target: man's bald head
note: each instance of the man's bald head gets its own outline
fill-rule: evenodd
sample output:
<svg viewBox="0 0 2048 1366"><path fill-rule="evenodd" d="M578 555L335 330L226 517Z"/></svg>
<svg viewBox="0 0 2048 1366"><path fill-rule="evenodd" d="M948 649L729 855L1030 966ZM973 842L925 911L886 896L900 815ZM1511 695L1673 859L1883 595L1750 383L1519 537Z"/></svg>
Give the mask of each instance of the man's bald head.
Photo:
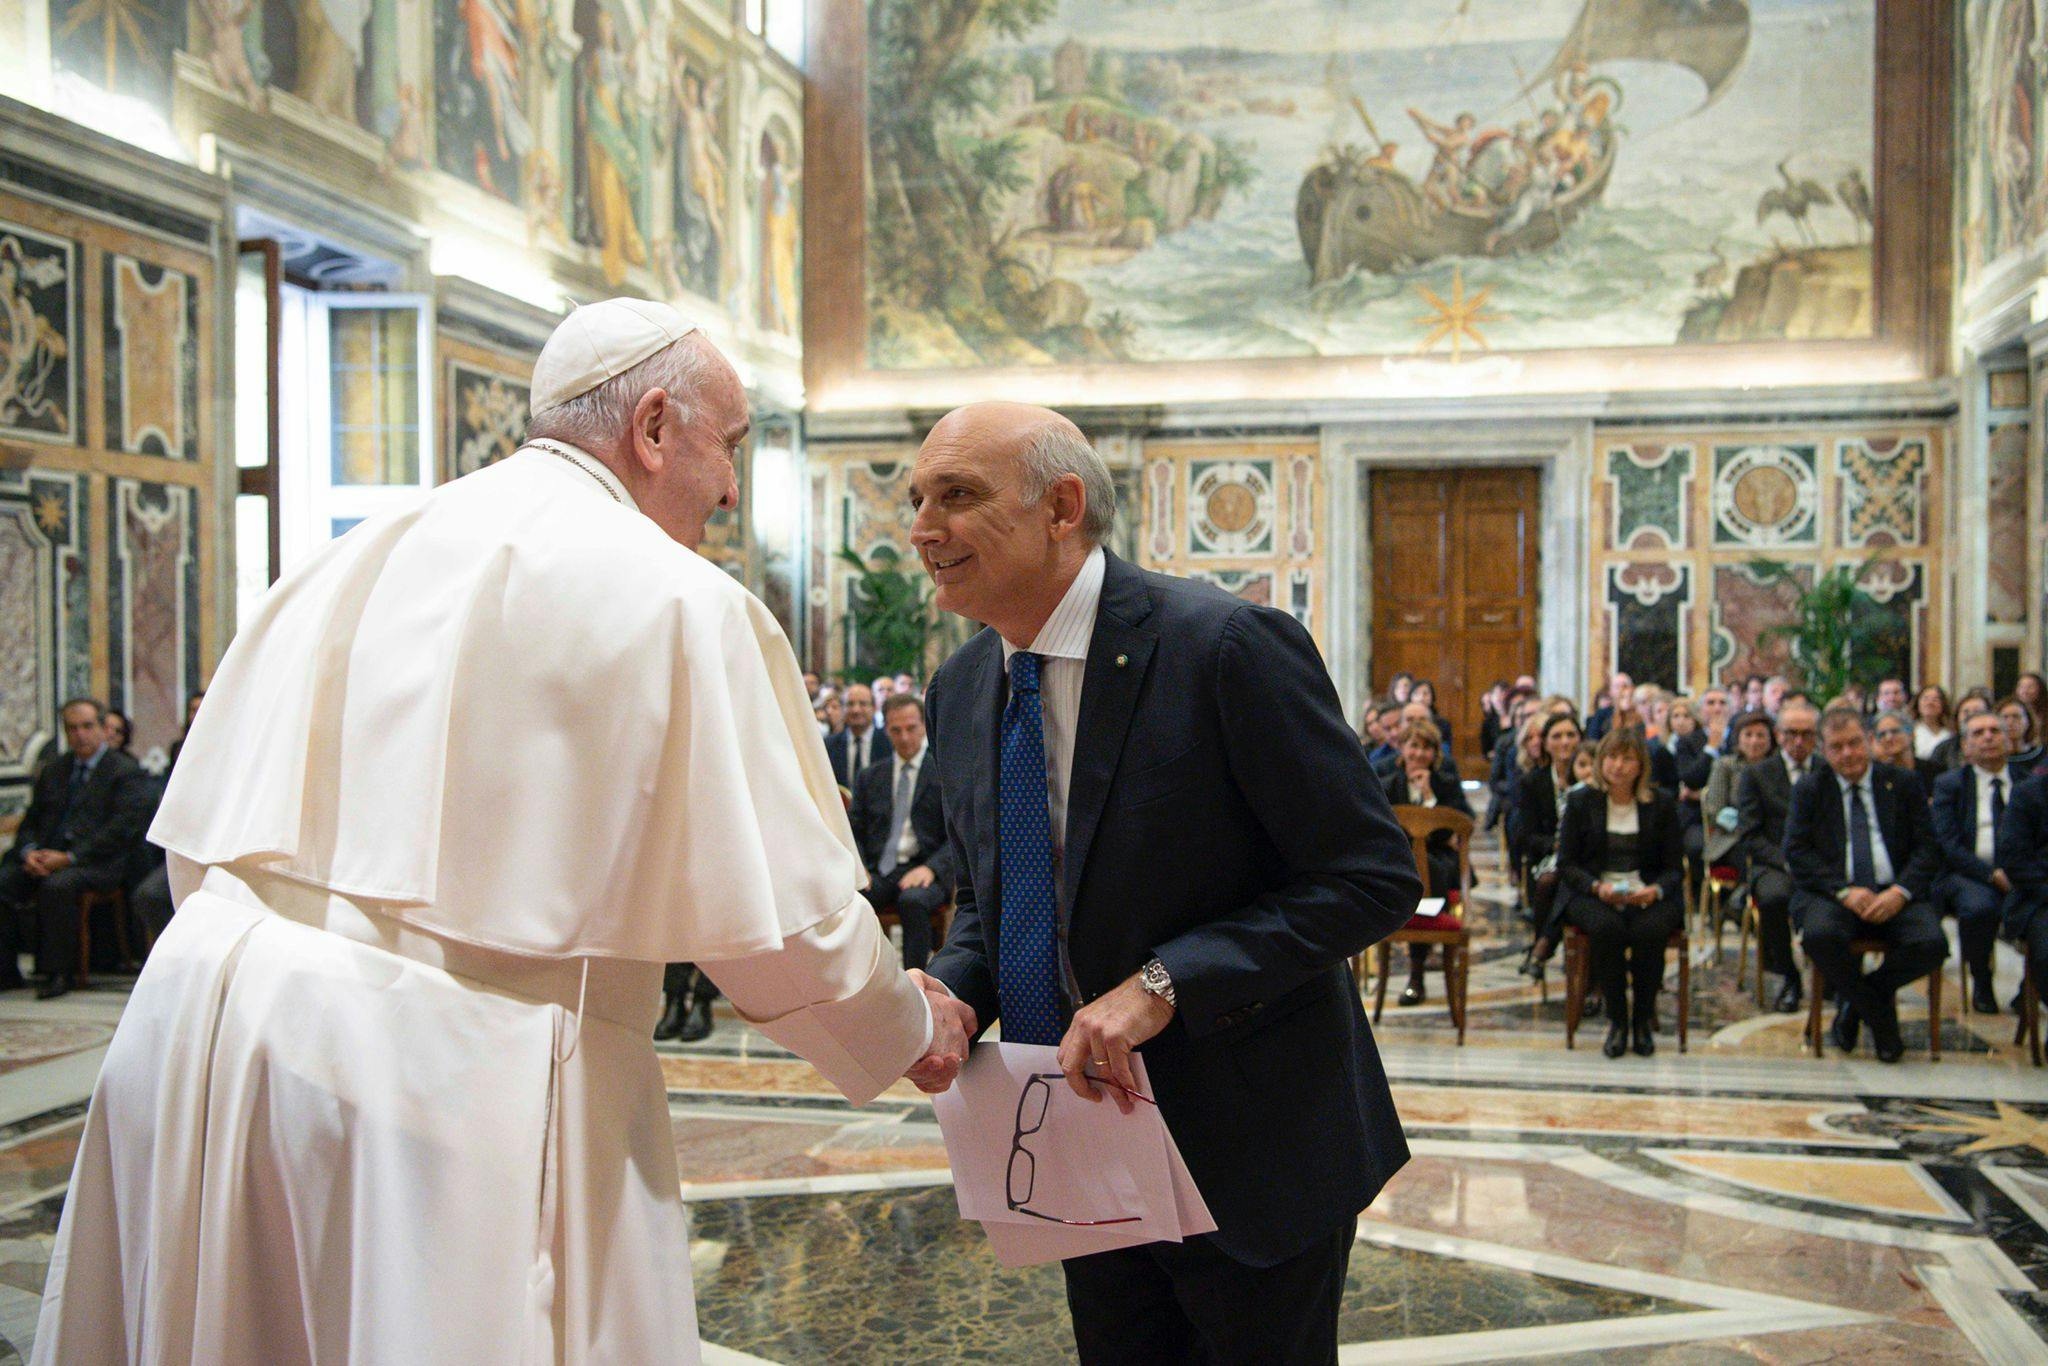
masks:
<svg viewBox="0 0 2048 1366"><path fill-rule="evenodd" d="M1107 469L1076 426L1052 410L1016 403L980 403L956 410L937 422L921 448L911 479L912 542L935 585L937 606L992 626L1019 645L1029 644L1096 545L1106 538L1114 522L1115 494Z"/></svg>

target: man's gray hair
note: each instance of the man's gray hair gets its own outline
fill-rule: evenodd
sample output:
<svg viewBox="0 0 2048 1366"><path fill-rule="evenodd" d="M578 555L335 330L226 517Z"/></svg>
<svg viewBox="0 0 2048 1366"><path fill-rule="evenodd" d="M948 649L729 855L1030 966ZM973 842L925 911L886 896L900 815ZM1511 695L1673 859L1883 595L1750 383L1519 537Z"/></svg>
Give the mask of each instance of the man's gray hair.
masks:
<svg viewBox="0 0 2048 1366"><path fill-rule="evenodd" d="M587 391L534 414L529 420L525 439L550 438L586 447L604 448L617 441L630 423L635 406L650 389L660 388L678 406L680 420L687 424L695 414L695 398L713 372L709 354L705 347L684 343L688 338L666 346L644 360Z"/></svg>
<svg viewBox="0 0 2048 1366"><path fill-rule="evenodd" d="M1116 511L1116 492L1108 468L1092 445L1063 424L1050 423L1038 432L1019 452L1023 498L1028 505L1040 502L1062 476L1077 475L1083 483L1086 505L1080 533L1095 545L1105 544L1113 529Z"/></svg>

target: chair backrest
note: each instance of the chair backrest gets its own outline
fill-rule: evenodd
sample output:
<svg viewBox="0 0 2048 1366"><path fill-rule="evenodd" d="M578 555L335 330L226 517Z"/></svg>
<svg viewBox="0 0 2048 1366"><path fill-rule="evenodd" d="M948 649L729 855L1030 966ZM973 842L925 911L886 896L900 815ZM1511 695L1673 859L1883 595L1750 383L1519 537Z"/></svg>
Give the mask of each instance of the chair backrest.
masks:
<svg viewBox="0 0 2048 1366"><path fill-rule="evenodd" d="M1469 899L1470 871L1470 842L1476 824L1471 817L1450 808L1400 804L1391 808L1409 839L1418 875L1427 890L1429 882L1427 847L1430 837L1440 831L1449 831L1459 857L1461 901Z"/></svg>

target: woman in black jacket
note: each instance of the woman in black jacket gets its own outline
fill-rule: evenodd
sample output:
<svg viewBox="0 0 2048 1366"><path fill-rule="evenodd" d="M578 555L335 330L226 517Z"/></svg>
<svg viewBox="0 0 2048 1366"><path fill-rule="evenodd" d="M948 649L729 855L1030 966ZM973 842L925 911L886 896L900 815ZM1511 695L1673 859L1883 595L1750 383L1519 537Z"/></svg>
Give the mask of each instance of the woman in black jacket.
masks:
<svg viewBox="0 0 2048 1366"><path fill-rule="evenodd" d="M1565 795L1576 781L1574 759L1584 736L1575 716L1561 713L1542 722L1540 729L1541 762L1523 774L1519 798L1521 842L1519 855L1522 866L1527 869L1535 935L1522 970L1540 982L1544 964L1552 955L1561 937L1556 921L1556 841Z"/></svg>
<svg viewBox="0 0 2048 1366"><path fill-rule="evenodd" d="M1431 723L1419 720L1411 722L1401 748L1401 764L1386 774L1382 783L1391 806L1443 807L1471 817L1473 813L1458 780L1440 767L1443 744L1439 733ZM1429 870L1428 897L1444 897L1460 889L1462 867L1449 831L1439 831L1431 836L1425 852ZM1411 978L1398 1000L1402 1006L1416 1005L1425 999L1425 971L1430 945L1410 944Z"/></svg>
<svg viewBox="0 0 2048 1366"><path fill-rule="evenodd" d="M1559 829L1557 862L1564 918L1588 937L1591 970L1606 1003L1610 1026L1603 1052L1616 1059L1631 1046L1642 1057L1654 1054L1655 1002L1662 978L1668 941L1681 925L1682 838L1675 800L1650 784L1644 741L1633 730L1618 730L1605 737L1597 750L1594 783L1568 795Z"/></svg>

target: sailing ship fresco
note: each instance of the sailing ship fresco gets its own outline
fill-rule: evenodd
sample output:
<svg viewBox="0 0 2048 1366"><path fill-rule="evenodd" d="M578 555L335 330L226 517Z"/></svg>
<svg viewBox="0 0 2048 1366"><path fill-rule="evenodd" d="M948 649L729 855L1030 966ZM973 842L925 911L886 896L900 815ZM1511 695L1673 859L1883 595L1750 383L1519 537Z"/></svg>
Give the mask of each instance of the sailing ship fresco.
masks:
<svg viewBox="0 0 2048 1366"><path fill-rule="evenodd" d="M1720 98L1750 47L1750 13L1745 0L1589 0L1547 66L1514 98L1529 114L1511 127L1481 127L1469 111L1442 125L1411 109L1410 115L1437 149L1428 174L1420 186L1393 166L1394 144L1381 141L1362 100L1352 102L1380 151L1370 155L1353 146L1337 147L1304 178L1297 200L1297 225L1312 283L1322 285L1352 270L1401 271L1443 256L1515 256L1552 247L1584 210L1601 200L1620 152L1622 87L1611 77L1591 75L1593 65L1623 60L1665 61L1690 69L1706 84L1704 108ZM1557 102L1540 110L1530 95L1549 85Z"/></svg>
<svg viewBox="0 0 2048 1366"><path fill-rule="evenodd" d="M1284 0L1285 17L1223 0L870 0L868 54L868 360L879 369L1426 353L1438 333L1417 302L1483 295L1490 320L1465 349L1524 351L1871 335L1876 0Z"/></svg>

